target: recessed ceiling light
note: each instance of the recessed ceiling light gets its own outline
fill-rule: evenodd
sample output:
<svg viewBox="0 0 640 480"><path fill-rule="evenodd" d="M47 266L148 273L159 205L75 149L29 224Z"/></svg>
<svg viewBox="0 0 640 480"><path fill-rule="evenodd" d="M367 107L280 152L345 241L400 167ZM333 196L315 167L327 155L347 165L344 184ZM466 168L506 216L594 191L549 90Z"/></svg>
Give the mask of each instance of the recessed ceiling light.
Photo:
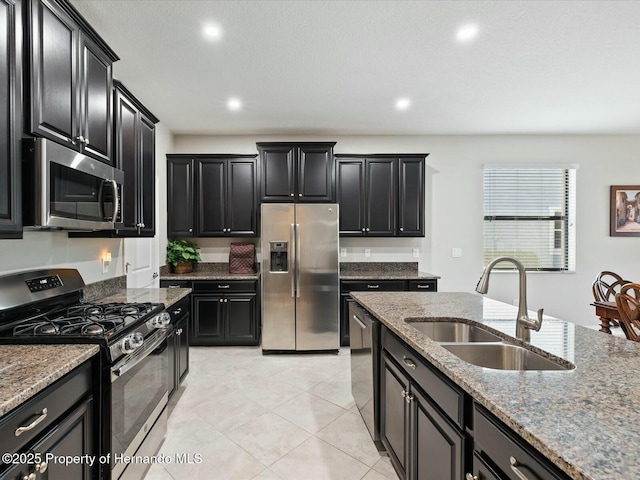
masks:
<svg viewBox="0 0 640 480"><path fill-rule="evenodd" d="M212 40L218 40L221 38L222 34L221 28L216 25L210 24L204 27L203 32L204 36Z"/></svg>
<svg viewBox="0 0 640 480"><path fill-rule="evenodd" d="M395 108L398 110L405 110L409 108L411 104L411 101L407 98L402 97L398 99L395 104Z"/></svg>
<svg viewBox="0 0 640 480"><path fill-rule="evenodd" d="M232 111L237 111L241 109L242 105L242 103L240 99L233 97L227 100L227 108Z"/></svg>
<svg viewBox="0 0 640 480"><path fill-rule="evenodd" d="M479 30L478 26L475 24L467 24L458 29L456 36L457 40L462 43L469 42L476 38Z"/></svg>

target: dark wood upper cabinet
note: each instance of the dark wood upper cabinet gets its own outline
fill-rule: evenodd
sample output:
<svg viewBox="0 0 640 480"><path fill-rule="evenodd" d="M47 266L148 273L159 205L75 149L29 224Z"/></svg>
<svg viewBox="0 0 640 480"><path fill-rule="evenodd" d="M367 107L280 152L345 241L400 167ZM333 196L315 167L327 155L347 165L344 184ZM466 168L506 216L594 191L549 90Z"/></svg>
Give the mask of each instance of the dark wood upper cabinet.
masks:
<svg viewBox="0 0 640 480"><path fill-rule="evenodd" d="M341 236L424 236L424 223L425 155L405 155L376 154L372 155L337 155L336 196L340 209L339 231Z"/></svg>
<svg viewBox="0 0 640 480"><path fill-rule="evenodd" d="M22 45L20 39L22 35L22 16L21 12L22 4L20 0L0 0L0 238L22 238L22 218L20 205L21 193L20 159L20 140L22 128L21 90L22 80Z"/></svg>
<svg viewBox="0 0 640 480"><path fill-rule="evenodd" d="M193 160L191 158L171 157L168 156L167 171L167 195L168 209L167 216L168 220L167 233L169 237L190 237L194 235L194 194L195 180Z"/></svg>
<svg viewBox="0 0 640 480"><path fill-rule="evenodd" d="M398 236L422 237L425 233L424 227L425 217L425 156L420 157L400 157L398 163Z"/></svg>
<svg viewBox="0 0 640 480"><path fill-rule="evenodd" d="M168 155L168 237L177 237L256 236L258 232L257 176L255 156L231 155Z"/></svg>
<svg viewBox="0 0 640 480"><path fill-rule="evenodd" d="M115 81L115 94L114 98L115 112L115 154L116 166L124 171L125 178L121 193L121 220L117 225L117 234L121 236L133 237L140 236L149 237L155 235L155 125L159 120L150 112L119 82Z"/></svg>
<svg viewBox="0 0 640 480"><path fill-rule="evenodd" d="M28 15L29 27L27 36L30 82L30 90L27 94L29 102L29 121L26 130L33 135L46 137L106 163L112 163L111 137L112 65L119 58L79 14L67 0L28 0L29 10Z"/></svg>
<svg viewBox="0 0 640 480"><path fill-rule="evenodd" d="M336 142L320 143L269 143L257 143L260 159L260 180L261 202L333 202L335 197L335 181L333 147Z"/></svg>

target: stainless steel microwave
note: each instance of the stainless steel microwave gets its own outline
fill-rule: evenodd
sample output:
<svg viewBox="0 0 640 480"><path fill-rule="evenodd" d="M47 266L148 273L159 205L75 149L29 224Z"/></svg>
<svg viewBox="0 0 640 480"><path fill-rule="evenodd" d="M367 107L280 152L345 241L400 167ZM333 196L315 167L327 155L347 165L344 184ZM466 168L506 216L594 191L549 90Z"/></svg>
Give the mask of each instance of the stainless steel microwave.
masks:
<svg viewBox="0 0 640 480"><path fill-rule="evenodd" d="M76 151L43 138L23 139L23 170L23 220L25 227L66 229L73 230L106 230L113 229L121 214L120 202L122 185L124 180L124 172Z"/></svg>

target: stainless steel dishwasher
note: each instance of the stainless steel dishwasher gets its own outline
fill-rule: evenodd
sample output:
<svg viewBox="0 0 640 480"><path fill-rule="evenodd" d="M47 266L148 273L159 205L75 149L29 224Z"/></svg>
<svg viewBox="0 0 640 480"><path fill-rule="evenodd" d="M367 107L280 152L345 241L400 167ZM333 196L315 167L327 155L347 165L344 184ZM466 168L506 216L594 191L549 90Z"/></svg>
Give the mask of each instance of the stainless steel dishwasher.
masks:
<svg viewBox="0 0 640 480"><path fill-rule="evenodd" d="M384 451L380 435L380 394L378 381L380 365L380 323L355 302L350 302L349 310L351 377L351 384L352 392L355 402L375 444L379 451Z"/></svg>

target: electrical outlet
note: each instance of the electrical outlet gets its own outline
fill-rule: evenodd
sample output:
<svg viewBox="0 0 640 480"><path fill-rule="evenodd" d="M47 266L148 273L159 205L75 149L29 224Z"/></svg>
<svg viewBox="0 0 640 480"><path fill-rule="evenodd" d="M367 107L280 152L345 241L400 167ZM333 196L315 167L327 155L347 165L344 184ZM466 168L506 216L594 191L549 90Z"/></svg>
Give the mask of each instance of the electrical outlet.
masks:
<svg viewBox="0 0 640 480"><path fill-rule="evenodd" d="M364 251L365 258L366 257L370 257L371 255L371 250L369 248L365 248Z"/></svg>
<svg viewBox="0 0 640 480"><path fill-rule="evenodd" d="M109 264L111 263L103 259L102 262L102 272L103 274L107 274L109 269Z"/></svg>
<svg viewBox="0 0 640 480"><path fill-rule="evenodd" d="M451 255L454 258L458 258L462 257L462 249L460 248L452 248Z"/></svg>
<svg viewBox="0 0 640 480"><path fill-rule="evenodd" d="M340 256L344 258L345 257L347 257L347 249L345 248L341 248L340 251Z"/></svg>
<svg viewBox="0 0 640 480"><path fill-rule="evenodd" d="M419 248L413 248L412 250L412 254L414 258L419 258Z"/></svg>

